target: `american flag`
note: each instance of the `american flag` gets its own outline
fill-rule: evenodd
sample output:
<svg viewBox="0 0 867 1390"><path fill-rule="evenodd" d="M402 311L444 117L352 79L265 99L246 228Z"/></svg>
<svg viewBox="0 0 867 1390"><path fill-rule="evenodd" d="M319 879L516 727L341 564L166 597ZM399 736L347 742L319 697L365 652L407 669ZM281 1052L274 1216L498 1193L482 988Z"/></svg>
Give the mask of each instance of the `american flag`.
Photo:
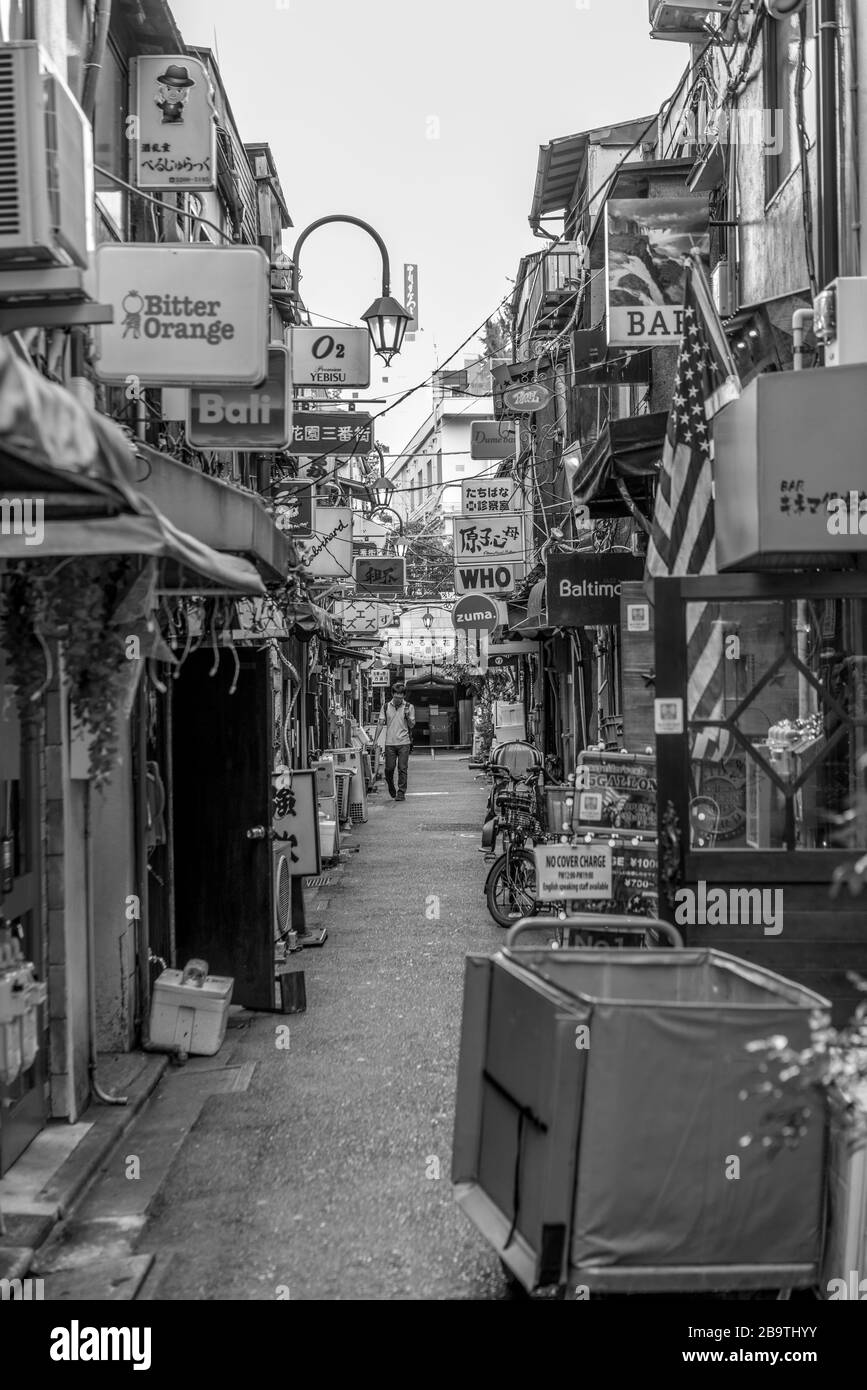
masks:
<svg viewBox="0 0 867 1390"><path fill-rule="evenodd" d="M689 261L685 277L683 329L657 492L652 533L648 548L646 578L716 574L713 486L713 450L711 421L717 410L740 393L739 376L699 259ZM687 604L688 681L687 711L690 722L723 719L725 712L725 634L718 603ZM724 729L703 727L694 732L691 751L693 759L722 760L730 751L730 737Z"/></svg>

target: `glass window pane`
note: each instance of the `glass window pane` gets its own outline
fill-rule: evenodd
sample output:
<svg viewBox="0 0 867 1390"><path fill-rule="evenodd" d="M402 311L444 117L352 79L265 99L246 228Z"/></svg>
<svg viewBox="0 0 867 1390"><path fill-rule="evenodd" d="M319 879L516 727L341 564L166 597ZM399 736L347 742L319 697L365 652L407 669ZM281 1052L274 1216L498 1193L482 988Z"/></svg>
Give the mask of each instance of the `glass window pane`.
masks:
<svg viewBox="0 0 867 1390"><path fill-rule="evenodd" d="M867 763L867 608L861 600L794 600L687 605L689 648L688 728L690 743L691 845L695 848L838 848L848 833L854 845L867 843L864 821L865 768Z"/></svg>

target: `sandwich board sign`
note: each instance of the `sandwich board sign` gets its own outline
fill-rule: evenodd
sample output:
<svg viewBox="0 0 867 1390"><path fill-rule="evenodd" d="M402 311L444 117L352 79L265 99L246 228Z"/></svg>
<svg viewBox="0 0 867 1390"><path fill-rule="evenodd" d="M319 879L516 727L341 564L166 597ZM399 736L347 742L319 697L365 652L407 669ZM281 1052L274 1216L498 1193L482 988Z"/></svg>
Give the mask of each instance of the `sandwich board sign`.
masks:
<svg viewBox="0 0 867 1390"><path fill-rule="evenodd" d="M292 327L291 334L292 368L294 384L298 387L344 388L355 387L367 388L370 384L370 337L366 328L347 328L333 327L327 330L316 327Z"/></svg>
<svg viewBox="0 0 867 1390"><path fill-rule="evenodd" d="M455 591L456 595L479 594L509 594L514 592L517 586L518 571L522 566L522 562L494 561L483 560L472 563L459 564L455 566Z"/></svg>

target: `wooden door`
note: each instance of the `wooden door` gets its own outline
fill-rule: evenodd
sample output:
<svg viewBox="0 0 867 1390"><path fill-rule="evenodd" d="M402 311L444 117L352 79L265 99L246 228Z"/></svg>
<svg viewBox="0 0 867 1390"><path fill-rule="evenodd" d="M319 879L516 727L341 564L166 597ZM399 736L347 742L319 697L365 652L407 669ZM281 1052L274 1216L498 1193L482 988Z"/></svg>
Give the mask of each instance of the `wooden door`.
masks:
<svg viewBox="0 0 867 1390"><path fill-rule="evenodd" d="M860 997L848 972L867 977L867 893L830 895L835 869L851 867L867 846L867 575L817 573L808 575L736 575L656 581L655 590L655 695L675 718L680 700L684 732L657 733L658 825L660 836L660 909L681 928L688 944L716 947L801 982L832 1000L835 1022L845 1022Z"/></svg>
<svg viewBox="0 0 867 1390"><path fill-rule="evenodd" d="M175 921L178 967L194 956L206 959L212 973L235 978L233 1002L254 1009L274 1008L274 937L272 851L270 839L248 839L248 829L271 826L271 756L272 714L271 681L266 652L240 650L238 675L230 652L222 650L217 672L212 678L213 651L195 652L188 657L173 688L172 712Z"/></svg>
<svg viewBox="0 0 867 1390"><path fill-rule="evenodd" d="M36 729L33 723L21 728L16 717L8 712L0 724L0 835L11 844L11 889L1 896L0 907L4 925L9 925L20 943L23 957L34 964L37 978L45 979L41 913L41 850ZM7 1085L0 1084L0 1177L4 1174L45 1125L47 1114L45 1084L48 1037L45 1007L39 1008L39 1050L32 1066ZM0 694L2 690L2 673L0 669Z"/></svg>

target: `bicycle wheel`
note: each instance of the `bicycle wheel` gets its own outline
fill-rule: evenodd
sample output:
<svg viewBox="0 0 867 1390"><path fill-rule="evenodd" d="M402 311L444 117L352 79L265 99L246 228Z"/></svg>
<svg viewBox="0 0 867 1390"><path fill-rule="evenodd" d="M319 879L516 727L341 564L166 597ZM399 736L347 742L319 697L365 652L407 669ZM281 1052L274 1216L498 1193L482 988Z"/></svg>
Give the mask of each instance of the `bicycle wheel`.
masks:
<svg viewBox="0 0 867 1390"><path fill-rule="evenodd" d="M500 856L489 873L486 886L486 899L489 912L499 926L507 928L520 918L534 916L535 908L536 876L534 856L528 851L514 849Z"/></svg>

